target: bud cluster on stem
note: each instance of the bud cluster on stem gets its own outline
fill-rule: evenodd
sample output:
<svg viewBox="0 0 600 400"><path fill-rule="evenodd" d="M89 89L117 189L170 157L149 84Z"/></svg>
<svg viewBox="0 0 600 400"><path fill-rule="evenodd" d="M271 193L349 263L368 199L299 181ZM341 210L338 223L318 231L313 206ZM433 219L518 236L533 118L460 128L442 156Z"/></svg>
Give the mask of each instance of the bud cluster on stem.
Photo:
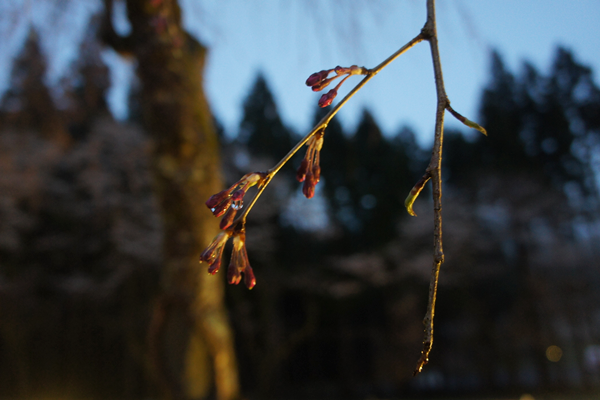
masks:
<svg viewBox="0 0 600 400"><path fill-rule="evenodd" d="M206 202L207 206L216 217L223 217L219 225L223 231L216 236L200 257L200 263L205 262L209 264L209 273L215 274L220 267L224 248L228 240L233 236L233 243L232 259L228 273L228 282L236 284L240 282L242 273L247 287L252 288L256 282L254 275L249 263L245 246L245 222L247 214L275 175L304 145L308 145L308 150L297 172L297 179L304 183L302 191L307 198L312 198L315 192L315 188L320 179L321 172L320 165L320 153L323 143L323 136L328 123L345 103L372 78L381 70L398 57L417 43L423 40L423 35L419 34L372 70L354 65L347 68L339 67L314 73L307 79L306 84L315 91L319 91L329 85L332 81L345 75L335 88L320 98L319 105L323 107L330 105L335 97L340 86L351 75L365 75L364 79L360 82L334 107L321 120L305 137L301 140L272 168L265 172L257 172L249 173L229 188L210 197ZM248 189L254 185L258 186L258 192L251 202L238 217L238 215L243 206L243 199ZM335 74L329 78L330 73Z"/></svg>
<svg viewBox="0 0 600 400"><path fill-rule="evenodd" d="M245 243L245 235L244 218L238 218L239 222L236 222L235 218L239 210L243 208L243 199L250 187L257 185L262 186L266 179L267 174L263 172L253 172L245 175L232 186L210 197L205 204L217 218L222 216L220 227L223 231L217 235L201 255L199 261L209 264L208 272L213 275L217 273L221 265L223 252L227 242L233 235L233 247L231 261L228 270L228 283L237 284L241 281L242 272L244 276L244 281L248 289L252 289L256 285L256 280L248 259Z"/></svg>
<svg viewBox="0 0 600 400"><path fill-rule="evenodd" d="M329 70L322 70L311 75L309 77L306 81L306 85L311 87L313 91L320 91L326 87L332 82L342 76L346 75L337 85L335 88L322 95L318 103L319 107L324 107L329 106L337 95L337 92L340 87L347 78L353 75L367 75L370 71L364 67L359 67L356 65L346 68L338 66ZM329 78L328 77L331 72L335 73L335 75Z"/></svg>
<svg viewBox="0 0 600 400"><path fill-rule="evenodd" d="M320 160L320 153L323 143L324 128L311 137L307 144L308 148L306 154L297 171L296 178L299 182L304 182L302 191L306 198L310 199L314 196L316 184L320 181L321 168L319 164Z"/></svg>
<svg viewBox="0 0 600 400"><path fill-rule="evenodd" d="M273 177L291 158L305 144L309 147L296 175L297 180L304 183L302 190L307 199L314 196L316 184L320 181L320 152L323 145L324 132L329 122L337 112L355 93L384 68L409 49L421 41L428 41L431 49L438 103L436 117L434 147L431 160L425 174L414 186L405 201L406 209L410 215L416 216L412 207L418 196L428 181L432 180L434 207L434 264L431 278L427 311L424 321L425 327L422 352L414 374L419 373L428 361L433 341L433 321L439 272L443 259L441 221L441 165L444 117L444 110L448 111L462 123L485 134L487 130L458 113L451 107L445 91L438 48L435 9L435 0L427 0L427 17L426 22L420 33L378 65L371 69L354 65L350 67L338 67L313 73L305 82L313 91L321 91L338 78L343 78L334 88L320 97L318 104L322 108L331 105L341 85L352 75L366 75L363 79L339 102L327 114L300 142L271 169L264 173L255 172L248 174L229 188L213 196L205 203L214 215L223 217L220 224L222 230L202 254L199 261L209 263L208 273L215 274L220 267L224 248L228 240L233 236L233 246L231 259L227 274L227 281L232 284L239 284L243 274L245 285L250 289L255 286L256 280L248 259L245 242L245 219L248 213ZM243 199L248 189L258 184L258 192L250 204L236 220L237 213L243 206Z"/></svg>
<svg viewBox="0 0 600 400"><path fill-rule="evenodd" d="M210 209L214 216L218 217L223 216L220 225L220 229L226 229L231 226L238 211L242 209L243 205L243 199L246 193L249 188L264 181L266 174L262 172L253 172L246 175L229 188L218 193L210 197L205 204Z"/></svg>
<svg viewBox="0 0 600 400"><path fill-rule="evenodd" d="M233 247L230 262L227 273L227 279L230 284L237 284L241 282L242 272L244 275L244 283L248 289L252 289L256 284L256 280L252 269L249 262L245 242L245 230L227 230L218 234L200 256L200 263L205 262L209 264L208 272L212 275L216 274L220 268L222 261L222 257L225 246L228 240L233 236Z"/></svg>

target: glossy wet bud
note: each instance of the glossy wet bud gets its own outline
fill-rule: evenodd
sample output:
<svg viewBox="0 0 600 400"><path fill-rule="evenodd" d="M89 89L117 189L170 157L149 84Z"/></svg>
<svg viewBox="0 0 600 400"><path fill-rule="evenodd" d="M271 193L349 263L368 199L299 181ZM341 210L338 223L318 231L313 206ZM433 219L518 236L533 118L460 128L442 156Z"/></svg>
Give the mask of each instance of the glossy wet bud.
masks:
<svg viewBox="0 0 600 400"><path fill-rule="evenodd" d="M212 210L214 208L224 201L230 196L231 190L232 189L228 189L220 192L211 196L205 203L208 208Z"/></svg>
<svg viewBox="0 0 600 400"><path fill-rule="evenodd" d="M232 201L230 197L224 201L219 204L215 207L210 209L212 210L211 211L215 217L219 217L223 215L229 208L231 205Z"/></svg>
<svg viewBox="0 0 600 400"><path fill-rule="evenodd" d="M220 230L224 230L230 227L232 224L235 218L237 211L238 210L232 207L227 210L227 211L223 217L220 222Z"/></svg>

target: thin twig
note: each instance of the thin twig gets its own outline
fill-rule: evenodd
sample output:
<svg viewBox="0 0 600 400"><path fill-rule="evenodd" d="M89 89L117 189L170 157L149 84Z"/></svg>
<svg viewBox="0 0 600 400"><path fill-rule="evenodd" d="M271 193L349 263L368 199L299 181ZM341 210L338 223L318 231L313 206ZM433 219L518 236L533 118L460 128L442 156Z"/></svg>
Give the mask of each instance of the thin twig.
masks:
<svg viewBox="0 0 600 400"><path fill-rule="evenodd" d="M415 216L412 206L425 184L431 179L434 214L434 226L433 261L430 281L427 311L423 321L425 327L422 351L414 372L416 376L428 362L433 341L434 316L440 268L444 261L442 238L442 178L441 173L444 121L445 109L466 125L486 134L486 130L476 123L467 119L451 107L445 90L439 51L436 25L435 0L427 0L427 19L420 33L388 58L372 69L353 67L354 74L366 75L342 100L317 123L313 129L290 150L274 167L263 173L256 173L261 175L257 193L249 204L228 229L239 233L243 233L247 215L278 171L290 160L293 155L316 135L324 132L333 116L346 104L349 99L380 71L413 46L426 39L430 45L435 81L437 101L435 124L435 134L431 160L423 176L414 186L405 201L405 205L409 214ZM326 79L331 70L324 70L310 76L306 83L310 86L311 81L320 84L313 86L313 90L319 90L344 73L342 67L335 67L337 77ZM332 92L334 97L339 87L350 75L342 80L335 88L323 97L326 101L319 104L330 104L332 97L327 97ZM312 152L304 159L312 161ZM310 195L305 192L306 197L312 197L312 191ZM315 145L311 142L309 150ZM314 190L314 183L310 190ZM313 80L314 75L317 79Z"/></svg>
<svg viewBox="0 0 600 400"><path fill-rule="evenodd" d="M428 361L429 355L433 342L433 333L436 296L440 267L444 260L442 241L442 188L441 171L443 136L444 112L449 103L445 91L438 45L435 10L435 0L427 0L427 21L422 31L430 43L434 72L437 100L434 146L433 145L432 157L426 172L431 176L433 189L434 217L434 254L430 282L427 312L424 319L425 331L421 356L417 363L414 375L420 373L423 367Z"/></svg>
<svg viewBox="0 0 600 400"><path fill-rule="evenodd" d="M236 226L245 224L247 215L272 179L283 166L290 160L292 156L306 144L314 134L325 129L330 121L337 113L363 86L383 69L405 52L426 38L423 32L422 32L403 46L389 57L374 68L369 70L365 77L336 105L316 124L314 128L293 147L276 165L267 171L264 181L261 183L255 196L250 203L232 225Z"/></svg>

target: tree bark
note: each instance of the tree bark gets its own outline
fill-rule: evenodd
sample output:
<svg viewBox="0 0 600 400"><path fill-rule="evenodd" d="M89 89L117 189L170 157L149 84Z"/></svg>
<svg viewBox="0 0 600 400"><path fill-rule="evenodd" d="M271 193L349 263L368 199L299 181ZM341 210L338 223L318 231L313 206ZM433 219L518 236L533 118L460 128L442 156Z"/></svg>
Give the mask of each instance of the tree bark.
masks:
<svg viewBox="0 0 600 400"><path fill-rule="evenodd" d="M168 398L199 398L207 396L214 386L218 400L239 398L239 386L232 334L224 303L223 280L209 275L197 262L202 249L218 232L217 223L204 205L204 200L221 189L217 138L211 114L203 90L202 75L206 53L205 48L182 29L179 6L176 0L127 0L127 10L132 30L127 37L117 36L110 23L112 0L105 0L107 15L102 38L117 51L134 57L137 62L137 71L141 84L141 104L143 123L153 139L152 169L164 227L164 264L161 276L161 292L153 306L153 315L149 330L149 352L155 379Z"/></svg>

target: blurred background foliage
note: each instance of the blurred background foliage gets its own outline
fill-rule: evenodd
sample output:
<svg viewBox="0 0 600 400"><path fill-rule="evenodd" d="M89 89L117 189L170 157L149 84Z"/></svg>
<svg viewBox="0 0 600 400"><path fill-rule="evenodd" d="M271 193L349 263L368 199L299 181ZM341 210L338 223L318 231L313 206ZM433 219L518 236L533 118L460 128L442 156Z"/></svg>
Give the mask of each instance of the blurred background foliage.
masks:
<svg viewBox="0 0 600 400"><path fill-rule="evenodd" d="M404 394L481 395L527 392L599 393L600 387L600 250L598 178L600 139L600 90L592 79L592 72L567 49L558 48L549 74L542 74L530 63L517 72L505 68L501 54L493 53L488 83L482 92L479 121L488 131L488 137L447 130L445 142L444 225L446 260L441 274L434 350L425 372L414 380L411 374L419 354L432 251L430 200L425 192L415 206L419 218L409 218L402 201L426 166L429 150L419 147L409 127L389 136L383 135L370 111L365 109L355 132L345 132L335 118L327 129L321 158L322 176L315 199L305 200L294 177L301 155L279 174L250 215L247 230L249 255L259 283L253 291L228 286L225 298L233 331L242 393L252 398L338 398L397 397ZM107 108L108 71L100 56L101 45L93 31L83 43L78 60L57 91L44 85L45 61L34 30L13 66L11 84L0 103L0 397L18 398L53 396L107 398L158 397L148 365L146 339L152 306L160 287L163 227L150 173L152 138L144 128L138 89L131 92L129 121L115 122ZM219 132L224 183L231 184L248 171L268 169L300 138L280 117L266 77L259 74L243 106L244 115L237 134ZM327 111L315 107L315 122ZM224 280L222 272L210 279Z"/></svg>

